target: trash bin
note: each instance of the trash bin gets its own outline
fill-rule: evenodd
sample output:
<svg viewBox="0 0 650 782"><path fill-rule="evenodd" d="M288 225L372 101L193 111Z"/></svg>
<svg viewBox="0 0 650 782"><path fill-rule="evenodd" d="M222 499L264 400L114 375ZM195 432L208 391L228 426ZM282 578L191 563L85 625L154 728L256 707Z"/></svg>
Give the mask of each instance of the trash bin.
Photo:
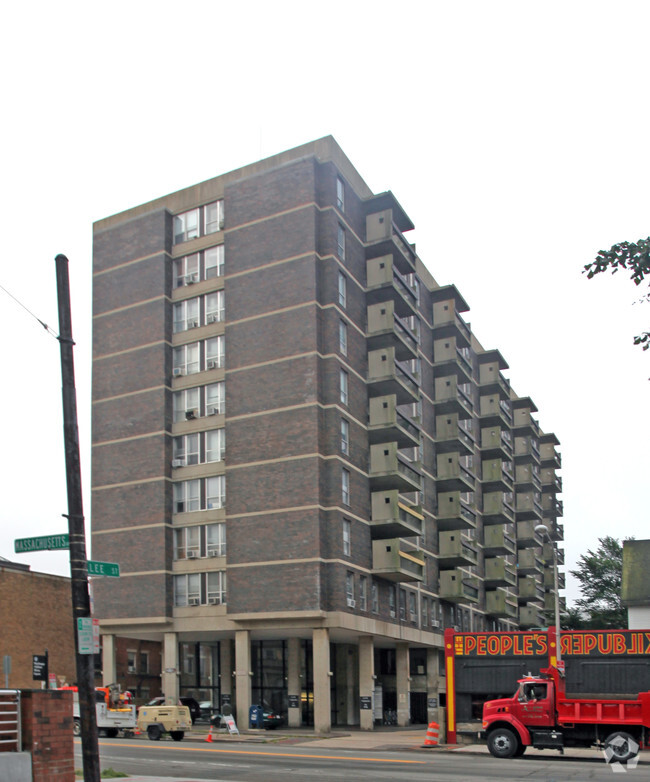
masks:
<svg viewBox="0 0 650 782"><path fill-rule="evenodd" d="M249 718L250 728L263 728L263 710L262 706L258 705L251 705L249 712Z"/></svg>

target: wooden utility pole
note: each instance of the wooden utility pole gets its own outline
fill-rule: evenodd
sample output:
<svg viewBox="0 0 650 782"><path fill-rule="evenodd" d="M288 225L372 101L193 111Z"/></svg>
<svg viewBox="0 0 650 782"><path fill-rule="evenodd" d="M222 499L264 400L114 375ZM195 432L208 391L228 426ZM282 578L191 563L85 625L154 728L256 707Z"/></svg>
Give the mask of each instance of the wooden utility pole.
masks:
<svg viewBox="0 0 650 782"><path fill-rule="evenodd" d="M56 268L59 321L59 337L61 360L64 436L68 508L69 548L71 574L72 606L76 655L77 682L80 714L84 782L100 782L100 770L94 682L94 654L80 654L78 628L80 618L91 618L81 480L81 476L74 369L68 265L67 257L60 254L55 258Z"/></svg>

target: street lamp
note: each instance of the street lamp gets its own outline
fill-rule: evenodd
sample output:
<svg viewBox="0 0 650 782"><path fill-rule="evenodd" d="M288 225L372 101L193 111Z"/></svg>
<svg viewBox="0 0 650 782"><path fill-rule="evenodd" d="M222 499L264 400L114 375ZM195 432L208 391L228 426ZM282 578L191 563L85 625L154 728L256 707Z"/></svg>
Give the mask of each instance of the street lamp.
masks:
<svg viewBox="0 0 650 782"><path fill-rule="evenodd" d="M535 525L535 532L546 536L552 548L553 568L554 609L556 636L556 657L558 665L560 669L561 657L560 630L559 590L558 568L557 553L557 549L554 542L551 538L549 530L547 526L543 524Z"/></svg>

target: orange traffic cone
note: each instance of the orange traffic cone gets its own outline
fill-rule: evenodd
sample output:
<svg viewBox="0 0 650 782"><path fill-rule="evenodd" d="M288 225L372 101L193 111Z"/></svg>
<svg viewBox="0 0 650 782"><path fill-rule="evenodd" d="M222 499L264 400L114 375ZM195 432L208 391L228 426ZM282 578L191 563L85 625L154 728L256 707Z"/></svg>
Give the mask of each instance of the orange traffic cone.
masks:
<svg viewBox="0 0 650 782"><path fill-rule="evenodd" d="M213 742L212 733L212 726L211 724L209 731L209 732L205 740L208 742Z"/></svg>
<svg viewBox="0 0 650 782"><path fill-rule="evenodd" d="M435 746L438 744L439 734L439 724L435 722L431 722L428 727L424 744L424 747L431 746Z"/></svg>

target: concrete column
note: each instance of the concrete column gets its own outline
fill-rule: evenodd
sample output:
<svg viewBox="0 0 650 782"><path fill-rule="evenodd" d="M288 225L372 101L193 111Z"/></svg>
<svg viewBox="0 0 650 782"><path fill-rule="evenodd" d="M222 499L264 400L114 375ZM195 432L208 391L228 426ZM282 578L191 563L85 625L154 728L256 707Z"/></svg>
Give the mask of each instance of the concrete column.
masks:
<svg viewBox="0 0 650 782"><path fill-rule="evenodd" d="M370 636L363 636L359 638L359 665L360 727L364 730L374 730L373 703L373 694L375 682L374 673L374 639ZM369 697L370 708L364 708L363 706L368 704Z"/></svg>
<svg viewBox="0 0 650 782"><path fill-rule="evenodd" d="M440 706L440 700L439 690L440 686L439 659L440 651L437 649L427 649L427 714L428 722L436 722L439 726L439 743L445 743L445 738L444 712ZM435 700L435 706L429 705Z"/></svg>
<svg viewBox="0 0 650 782"><path fill-rule="evenodd" d="M302 723L301 694L302 690L300 675L300 650L301 644L299 638L290 637L287 642L288 656L288 681L287 681L289 701L288 716L288 723L289 727L300 727Z"/></svg>
<svg viewBox="0 0 650 782"><path fill-rule="evenodd" d="M180 669L178 650L177 633L170 632L164 634L163 644L162 667L162 673L161 678L162 690L167 700L178 704L179 693Z"/></svg>
<svg viewBox="0 0 650 782"><path fill-rule="evenodd" d="M331 702L330 681L331 675L330 663L329 632L327 628L313 630L313 638L312 642L313 650L314 707L314 725L316 733L329 733L331 729Z"/></svg>
<svg viewBox="0 0 650 782"><path fill-rule="evenodd" d="M246 630L238 630L235 634L235 673L236 701L236 719L240 730L249 728L249 712L251 704L252 687L251 666L250 632Z"/></svg>
<svg viewBox="0 0 650 782"><path fill-rule="evenodd" d="M233 672L234 670L232 658L231 639L223 639L220 644L220 685L221 703L215 705L215 709L223 709L224 703L233 708Z"/></svg>
<svg viewBox="0 0 650 782"><path fill-rule="evenodd" d="M409 652L409 644L401 642L396 644L396 680L397 702L397 725L404 727L410 725L410 701L409 697L410 685Z"/></svg>
<svg viewBox="0 0 650 782"><path fill-rule="evenodd" d="M117 682L115 636L111 634L107 635L102 635L102 681L104 686Z"/></svg>

